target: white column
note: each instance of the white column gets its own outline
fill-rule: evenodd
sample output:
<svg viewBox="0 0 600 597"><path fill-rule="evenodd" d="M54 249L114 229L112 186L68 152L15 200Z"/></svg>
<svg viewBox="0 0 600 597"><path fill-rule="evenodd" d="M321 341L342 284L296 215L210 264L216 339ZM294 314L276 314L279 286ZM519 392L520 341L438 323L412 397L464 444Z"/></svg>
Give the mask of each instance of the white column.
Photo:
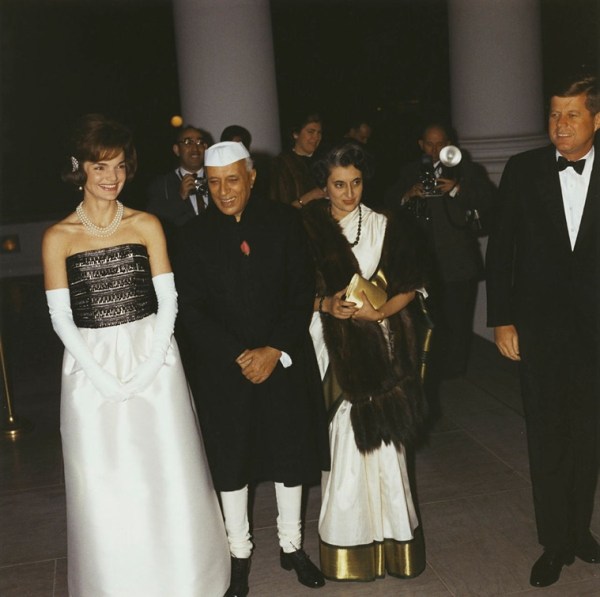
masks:
<svg viewBox="0 0 600 597"><path fill-rule="evenodd" d="M545 131L542 83L542 58L540 8L539 0L448 0L448 10L452 120L459 136L459 143L462 148L468 150L473 160L485 166L492 181L498 183L507 160L511 155L549 143ZM489 339L493 339L491 330L486 327L486 301L485 284L480 283L475 314L474 331ZM485 253L488 240L483 238L482 249Z"/></svg>
<svg viewBox="0 0 600 597"><path fill-rule="evenodd" d="M212 133L216 141L226 125L237 124L245 127L252 133L252 152L274 154L280 151L279 121L270 10L268 0L173 0L173 5L183 121L206 129Z"/></svg>
<svg viewBox="0 0 600 597"><path fill-rule="evenodd" d="M448 7L452 120L459 134L461 146L470 151L473 158L486 166L493 180L498 181L506 161L511 155L546 143L542 88L542 59L540 9L539 0L449 0Z"/></svg>

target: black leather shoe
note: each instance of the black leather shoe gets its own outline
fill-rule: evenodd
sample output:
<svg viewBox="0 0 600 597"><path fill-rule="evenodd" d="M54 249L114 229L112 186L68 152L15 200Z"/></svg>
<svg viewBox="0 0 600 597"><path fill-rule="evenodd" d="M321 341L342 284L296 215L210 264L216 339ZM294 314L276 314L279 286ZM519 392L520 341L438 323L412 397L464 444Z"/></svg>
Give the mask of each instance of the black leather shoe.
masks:
<svg viewBox="0 0 600 597"><path fill-rule="evenodd" d="M545 587L554 583L559 579L563 566L572 564L574 560L574 556L563 551L553 550L545 550L541 557L534 564L531 571L530 584L536 587Z"/></svg>
<svg viewBox="0 0 600 597"><path fill-rule="evenodd" d="M231 556L231 576L230 585L224 597L246 597L249 592L249 586L248 581L250 566L250 558L238 558Z"/></svg>
<svg viewBox="0 0 600 597"><path fill-rule="evenodd" d="M294 569L297 575L299 582L305 586L312 588L318 588L324 586L325 580L322 573L310 559L303 549L300 549L291 553L280 552L280 559L281 567L286 570L290 570Z"/></svg>
<svg viewBox="0 0 600 597"><path fill-rule="evenodd" d="M600 546L594 538L590 534L585 540L581 542L575 550L575 556L585 562L595 564L600 563Z"/></svg>

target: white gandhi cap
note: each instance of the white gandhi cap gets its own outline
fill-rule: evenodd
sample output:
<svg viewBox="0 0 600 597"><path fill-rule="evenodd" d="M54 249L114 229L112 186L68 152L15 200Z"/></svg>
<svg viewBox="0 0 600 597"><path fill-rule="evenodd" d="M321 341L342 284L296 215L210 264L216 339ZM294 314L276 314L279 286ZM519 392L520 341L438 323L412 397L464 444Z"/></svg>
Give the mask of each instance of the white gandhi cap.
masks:
<svg viewBox="0 0 600 597"><path fill-rule="evenodd" d="M250 154L246 148L241 142L225 141L213 145L206 150L204 158L204 166L215 166L219 167L226 166L243 159L249 158Z"/></svg>

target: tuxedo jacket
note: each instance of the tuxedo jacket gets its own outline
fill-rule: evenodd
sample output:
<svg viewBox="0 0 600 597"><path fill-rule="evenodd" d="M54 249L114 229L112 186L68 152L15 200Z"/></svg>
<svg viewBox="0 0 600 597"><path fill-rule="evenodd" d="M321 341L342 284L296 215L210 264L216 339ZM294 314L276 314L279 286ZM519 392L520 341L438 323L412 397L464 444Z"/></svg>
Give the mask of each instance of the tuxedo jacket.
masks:
<svg viewBox="0 0 600 597"><path fill-rule="evenodd" d="M147 204L147 210L156 215L164 222L171 226L180 227L196 215L190 199L182 200L179 194L181 181L175 169L155 179L149 186L147 192L148 199Z"/></svg>
<svg viewBox="0 0 600 597"><path fill-rule="evenodd" d="M452 169L443 169L443 177L453 178L458 175L461 187L460 193L453 198L447 195L425 199L430 219L424 227L439 278L444 282L466 281L480 278L484 270L477 235L466 223L468 210L477 209L483 222L487 219L495 190L484 169L479 165L464 159L459 172L452 173ZM403 168L397 181L385 194L386 208L395 209L400 208L402 196L421 178L421 162L412 162Z"/></svg>
<svg viewBox="0 0 600 597"><path fill-rule="evenodd" d="M197 215L189 198L182 200L179 194L181 180L176 170L172 170L166 174L158 177L150 184L147 190L147 211L156 215L160 220L164 230L171 257L176 247L175 237L178 230ZM202 201L202 197L198 197L198 201Z"/></svg>
<svg viewBox="0 0 600 597"><path fill-rule="evenodd" d="M576 244L572 250L568 233L554 145L518 154L509 160L504 170L494 211L487 252L487 278L488 326L514 324L521 338L524 331L542 351L565 350L567 346L597 346L598 330L598 224L600 197L600 150L597 142L594 163Z"/></svg>

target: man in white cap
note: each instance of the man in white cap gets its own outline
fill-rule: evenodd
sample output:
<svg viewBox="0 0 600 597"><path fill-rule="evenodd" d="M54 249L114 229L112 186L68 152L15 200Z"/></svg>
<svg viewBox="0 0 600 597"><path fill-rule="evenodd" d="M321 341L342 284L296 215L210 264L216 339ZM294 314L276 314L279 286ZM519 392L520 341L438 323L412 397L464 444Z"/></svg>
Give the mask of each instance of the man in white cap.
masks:
<svg viewBox="0 0 600 597"><path fill-rule="evenodd" d="M323 576L301 548L301 509L302 485L319 481L320 470L328 467L326 425L317 363L308 330L314 299L314 274L298 212L286 205L250 197L256 176L248 151L240 142L221 142L206 150L205 167L211 197L218 209L207 210L205 218L196 218L183 228L176 267L182 322L194 350L194 366L190 379L196 399L215 487L220 492L232 559L231 583L226 597L247 596L250 558L252 547L248 518L248 484L266 480L274 481L278 510L277 524L281 567L295 571L301 584L316 588L324 585Z"/></svg>

